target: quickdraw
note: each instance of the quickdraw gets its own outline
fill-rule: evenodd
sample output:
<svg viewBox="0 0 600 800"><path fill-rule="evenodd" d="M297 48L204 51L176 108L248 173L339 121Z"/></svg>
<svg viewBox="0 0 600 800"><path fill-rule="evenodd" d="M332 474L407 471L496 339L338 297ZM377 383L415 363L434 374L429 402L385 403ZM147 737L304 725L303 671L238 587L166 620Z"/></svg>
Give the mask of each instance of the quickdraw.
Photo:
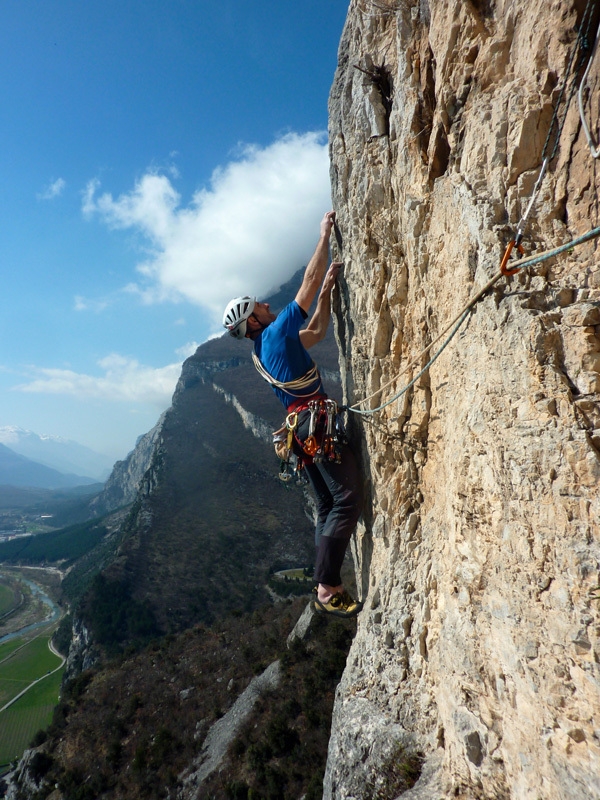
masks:
<svg viewBox="0 0 600 800"><path fill-rule="evenodd" d="M302 485L308 481L303 473L303 464L293 451L294 437L298 422L298 413L292 412L286 418L284 425L279 429L273 433L273 442L276 453L280 459L279 479L286 483L290 482L294 477L297 484Z"/></svg>
<svg viewBox="0 0 600 800"><path fill-rule="evenodd" d="M526 257L521 243L525 234L529 218L535 205L550 164L557 154L570 103L575 91L580 70L587 59L587 67L580 84L580 116L594 159L600 155L600 148L595 147L584 118L582 96L591 62L600 43L600 25L597 31L595 43L590 55L589 33L599 0L588 0L575 42L572 49L554 108L553 114L541 154L542 164L526 209L519 222L514 237L508 244L502 259L500 269L467 303L458 314L435 339L405 365L400 371L370 394L345 408L348 412L363 416L374 415L394 403L412 387L431 367L456 335L475 306L503 276L515 275L519 270L528 268L564 253L583 243L600 237L600 225L564 244ZM391 397L372 408L359 408L369 401L379 396L402 376L419 364L428 353L430 359L411 380ZM508 263L515 246L521 256L508 267ZM341 254L342 236L336 229L336 240ZM600 601L600 585L595 591ZM441 345L431 354L435 345L441 341ZM579 52L579 58L576 64L576 57Z"/></svg>
<svg viewBox="0 0 600 800"><path fill-rule="evenodd" d="M310 413L309 433L306 439L301 444L303 450L309 457L314 458L316 455L319 448L316 437L318 420L320 413L321 401L311 401L308 408Z"/></svg>
<svg viewBox="0 0 600 800"><path fill-rule="evenodd" d="M336 402L330 399L319 399L310 402L305 409L310 412L309 433L304 441L298 437L299 412L293 411L287 415L284 425L272 434L276 454L280 459L279 478L287 484L294 479L298 486L308 483L304 468L305 463L320 463L324 461L341 463L342 453L342 446L348 443L344 422L341 412Z"/></svg>
<svg viewBox="0 0 600 800"><path fill-rule="evenodd" d="M520 254L524 255L524 250L519 241L519 244L515 238L508 243L500 267L501 275L507 276L511 276L519 272L520 268L518 267L510 269L506 266L510 257L514 247L516 246Z"/></svg>
<svg viewBox="0 0 600 800"><path fill-rule="evenodd" d="M307 438L301 444L304 453L315 463L326 461L341 463L341 444L346 442L344 425L338 410L337 403L331 399L310 401L308 409L310 413L309 432Z"/></svg>
<svg viewBox="0 0 600 800"><path fill-rule="evenodd" d="M292 452L293 448L294 433L297 427L298 421L298 415L295 411L287 415L286 422L287 438L286 442L288 451Z"/></svg>

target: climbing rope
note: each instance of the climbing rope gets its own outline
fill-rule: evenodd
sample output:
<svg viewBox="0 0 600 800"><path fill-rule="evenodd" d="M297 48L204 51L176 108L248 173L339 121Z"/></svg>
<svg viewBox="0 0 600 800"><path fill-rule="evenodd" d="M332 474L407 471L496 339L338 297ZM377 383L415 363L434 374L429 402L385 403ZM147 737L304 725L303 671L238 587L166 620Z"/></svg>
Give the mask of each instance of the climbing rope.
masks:
<svg viewBox="0 0 600 800"><path fill-rule="evenodd" d="M563 245L531 256L524 256L524 250L521 244L531 212L533 208L549 165L556 155L576 85L577 76L590 50L589 35L593 13L599 0L588 0L573 48L571 52L541 155L542 164L528 204L518 224L515 236L508 244L502 259L499 272L473 297L438 337L405 366L403 370L373 393L345 409L351 412L362 415L372 415L390 405L409 390L439 357L457 333L475 305L501 278L514 275L522 269L531 267L569 250L600 235L600 227L595 228ZM419 362L450 331L440 347L420 371L405 387L384 403L373 409L358 409L362 405L378 395ZM600 37L599 25L594 45L579 87L580 115L592 154L596 159L600 154L600 149L596 151L584 119L581 96ZM341 231L334 223L336 259L341 261L342 245ZM508 264L515 247L522 257ZM567 96L560 120L559 116L565 92ZM573 72L573 65L578 51L581 55ZM551 153L549 149L554 134L554 139ZM570 78L571 82L567 91Z"/></svg>
<svg viewBox="0 0 600 800"><path fill-rule="evenodd" d="M468 316L470 308L463 312L454 328L443 344L435 354L414 378L399 392L387 401L376 408L367 410L360 410L356 406L360 405L378 394L392 382L387 383L371 395L367 397L350 407L346 409L360 415L371 415L383 409L398 399L410 389L438 358L450 342ZM431 345L419 354L418 358L422 358L441 337L439 337ZM407 365L398 377L408 370L410 366L414 364L415 359L411 364Z"/></svg>
<svg viewBox="0 0 600 800"><path fill-rule="evenodd" d="M585 71L580 83L578 94L578 103L581 122L588 144L592 157L596 160L600 155L600 147L596 147L585 118L583 103L583 92L592 63L597 49L600 36L600 25L599 25L592 53Z"/></svg>
<svg viewBox="0 0 600 800"><path fill-rule="evenodd" d="M302 389L309 389L320 377L317 365L313 362L310 368L304 375L297 379L285 382L278 381L270 375L256 354L252 351L252 359L255 367L263 379L275 387L294 397L300 398L312 396L314 393L314 388L304 394L297 393Z"/></svg>
<svg viewBox="0 0 600 800"><path fill-rule="evenodd" d="M434 363L454 337L476 304L504 275L501 269L464 307L440 335L410 362L404 368L400 373L383 385L375 392L352 405L346 407L347 411L363 415L371 415L381 410L396 400L412 387L415 383ZM357 408L383 391L404 374L428 353L448 332L452 328L451 332L438 350L416 376L399 392L390 399L376 408L366 410ZM565 244L536 254L521 258L512 264L513 273L543 262L572 249L584 243L600 236L600 227L596 227Z"/></svg>
<svg viewBox="0 0 600 800"><path fill-rule="evenodd" d="M504 276L516 274L506 265L515 246L523 254L521 243L525 233L529 217L536 201L549 165L556 156L570 105L575 91L577 77L590 49L589 35L593 13L598 0L588 0L575 41L570 54L541 155L542 165L528 204L518 224L515 236L508 244L501 262L501 271ZM594 55L593 51L588 59L587 69L579 85L580 103L580 112L586 135L590 141L586 124L583 118L581 95ZM558 119L566 92L566 99L560 120ZM573 65L578 52L580 57L573 71ZM550 155L548 152L554 134L554 142Z"/></svg>
<svg viewBox="0 0 600 800"><path fill-rule="evenodd" d="M561 136L566 120L571 101L575 91L577 75L582 67L590 48L589 41L589 35L592 17L598 0L588 0L577 36L570 54L561 87L543 149L542 154L542 161L546 159L554 127L557 122L563 97L570 78L571 82L562 114L562 118L558 126L551 154L548 158L548 163L553 160L557 152ZM572 69L578 51L580 54L579 60L571 77Z"/></svg>

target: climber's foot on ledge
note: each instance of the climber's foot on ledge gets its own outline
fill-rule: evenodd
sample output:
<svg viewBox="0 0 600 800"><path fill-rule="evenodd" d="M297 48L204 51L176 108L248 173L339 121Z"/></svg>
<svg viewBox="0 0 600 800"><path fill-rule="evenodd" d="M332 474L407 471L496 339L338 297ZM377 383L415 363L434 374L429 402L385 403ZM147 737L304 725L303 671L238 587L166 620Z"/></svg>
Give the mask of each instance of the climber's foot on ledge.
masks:
<svg viewBox="0 0 600 800"><path fill-rule="evenodd" d="M319 613L341 617L355 617L362 609L362 603L353 599L351 595L345 590L334 594L327 600L319 600L318 593L314 603L315 610Z"/></svg>

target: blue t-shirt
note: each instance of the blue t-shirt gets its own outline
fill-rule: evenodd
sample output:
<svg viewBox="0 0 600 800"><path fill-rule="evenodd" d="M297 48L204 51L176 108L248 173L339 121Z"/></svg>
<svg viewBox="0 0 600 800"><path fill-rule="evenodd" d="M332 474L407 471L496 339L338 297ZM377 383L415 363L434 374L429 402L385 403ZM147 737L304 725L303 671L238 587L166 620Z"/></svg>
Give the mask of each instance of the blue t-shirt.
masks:
<svg viewBox="0 0 600 800"><path fill-rule="evenodd" d="M280 312L275 320L263 330L254 342L254 351L267 372L277 381L285 383L303 377L314 364L311 357L300 341L299 332L308 316L294 300ZM292 394L273 386L276 394L286 408L302 397L307 397L315 393L325 393L319 375L311 385Z"/></svg>

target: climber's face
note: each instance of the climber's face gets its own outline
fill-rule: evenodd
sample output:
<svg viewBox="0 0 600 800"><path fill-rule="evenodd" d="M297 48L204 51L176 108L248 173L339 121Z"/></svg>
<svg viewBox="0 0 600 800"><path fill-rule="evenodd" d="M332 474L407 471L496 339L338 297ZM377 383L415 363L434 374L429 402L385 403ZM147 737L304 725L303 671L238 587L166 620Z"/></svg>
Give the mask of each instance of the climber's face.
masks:
<svg viewBox="0 0 600 800"><path fill-rule="evenodd" d="M258 333L269 325L276 319L276 315L271 312L269 304L262 302L256 302L254 308L253 312L247 320L247 324L248 334Z"/></svg>

